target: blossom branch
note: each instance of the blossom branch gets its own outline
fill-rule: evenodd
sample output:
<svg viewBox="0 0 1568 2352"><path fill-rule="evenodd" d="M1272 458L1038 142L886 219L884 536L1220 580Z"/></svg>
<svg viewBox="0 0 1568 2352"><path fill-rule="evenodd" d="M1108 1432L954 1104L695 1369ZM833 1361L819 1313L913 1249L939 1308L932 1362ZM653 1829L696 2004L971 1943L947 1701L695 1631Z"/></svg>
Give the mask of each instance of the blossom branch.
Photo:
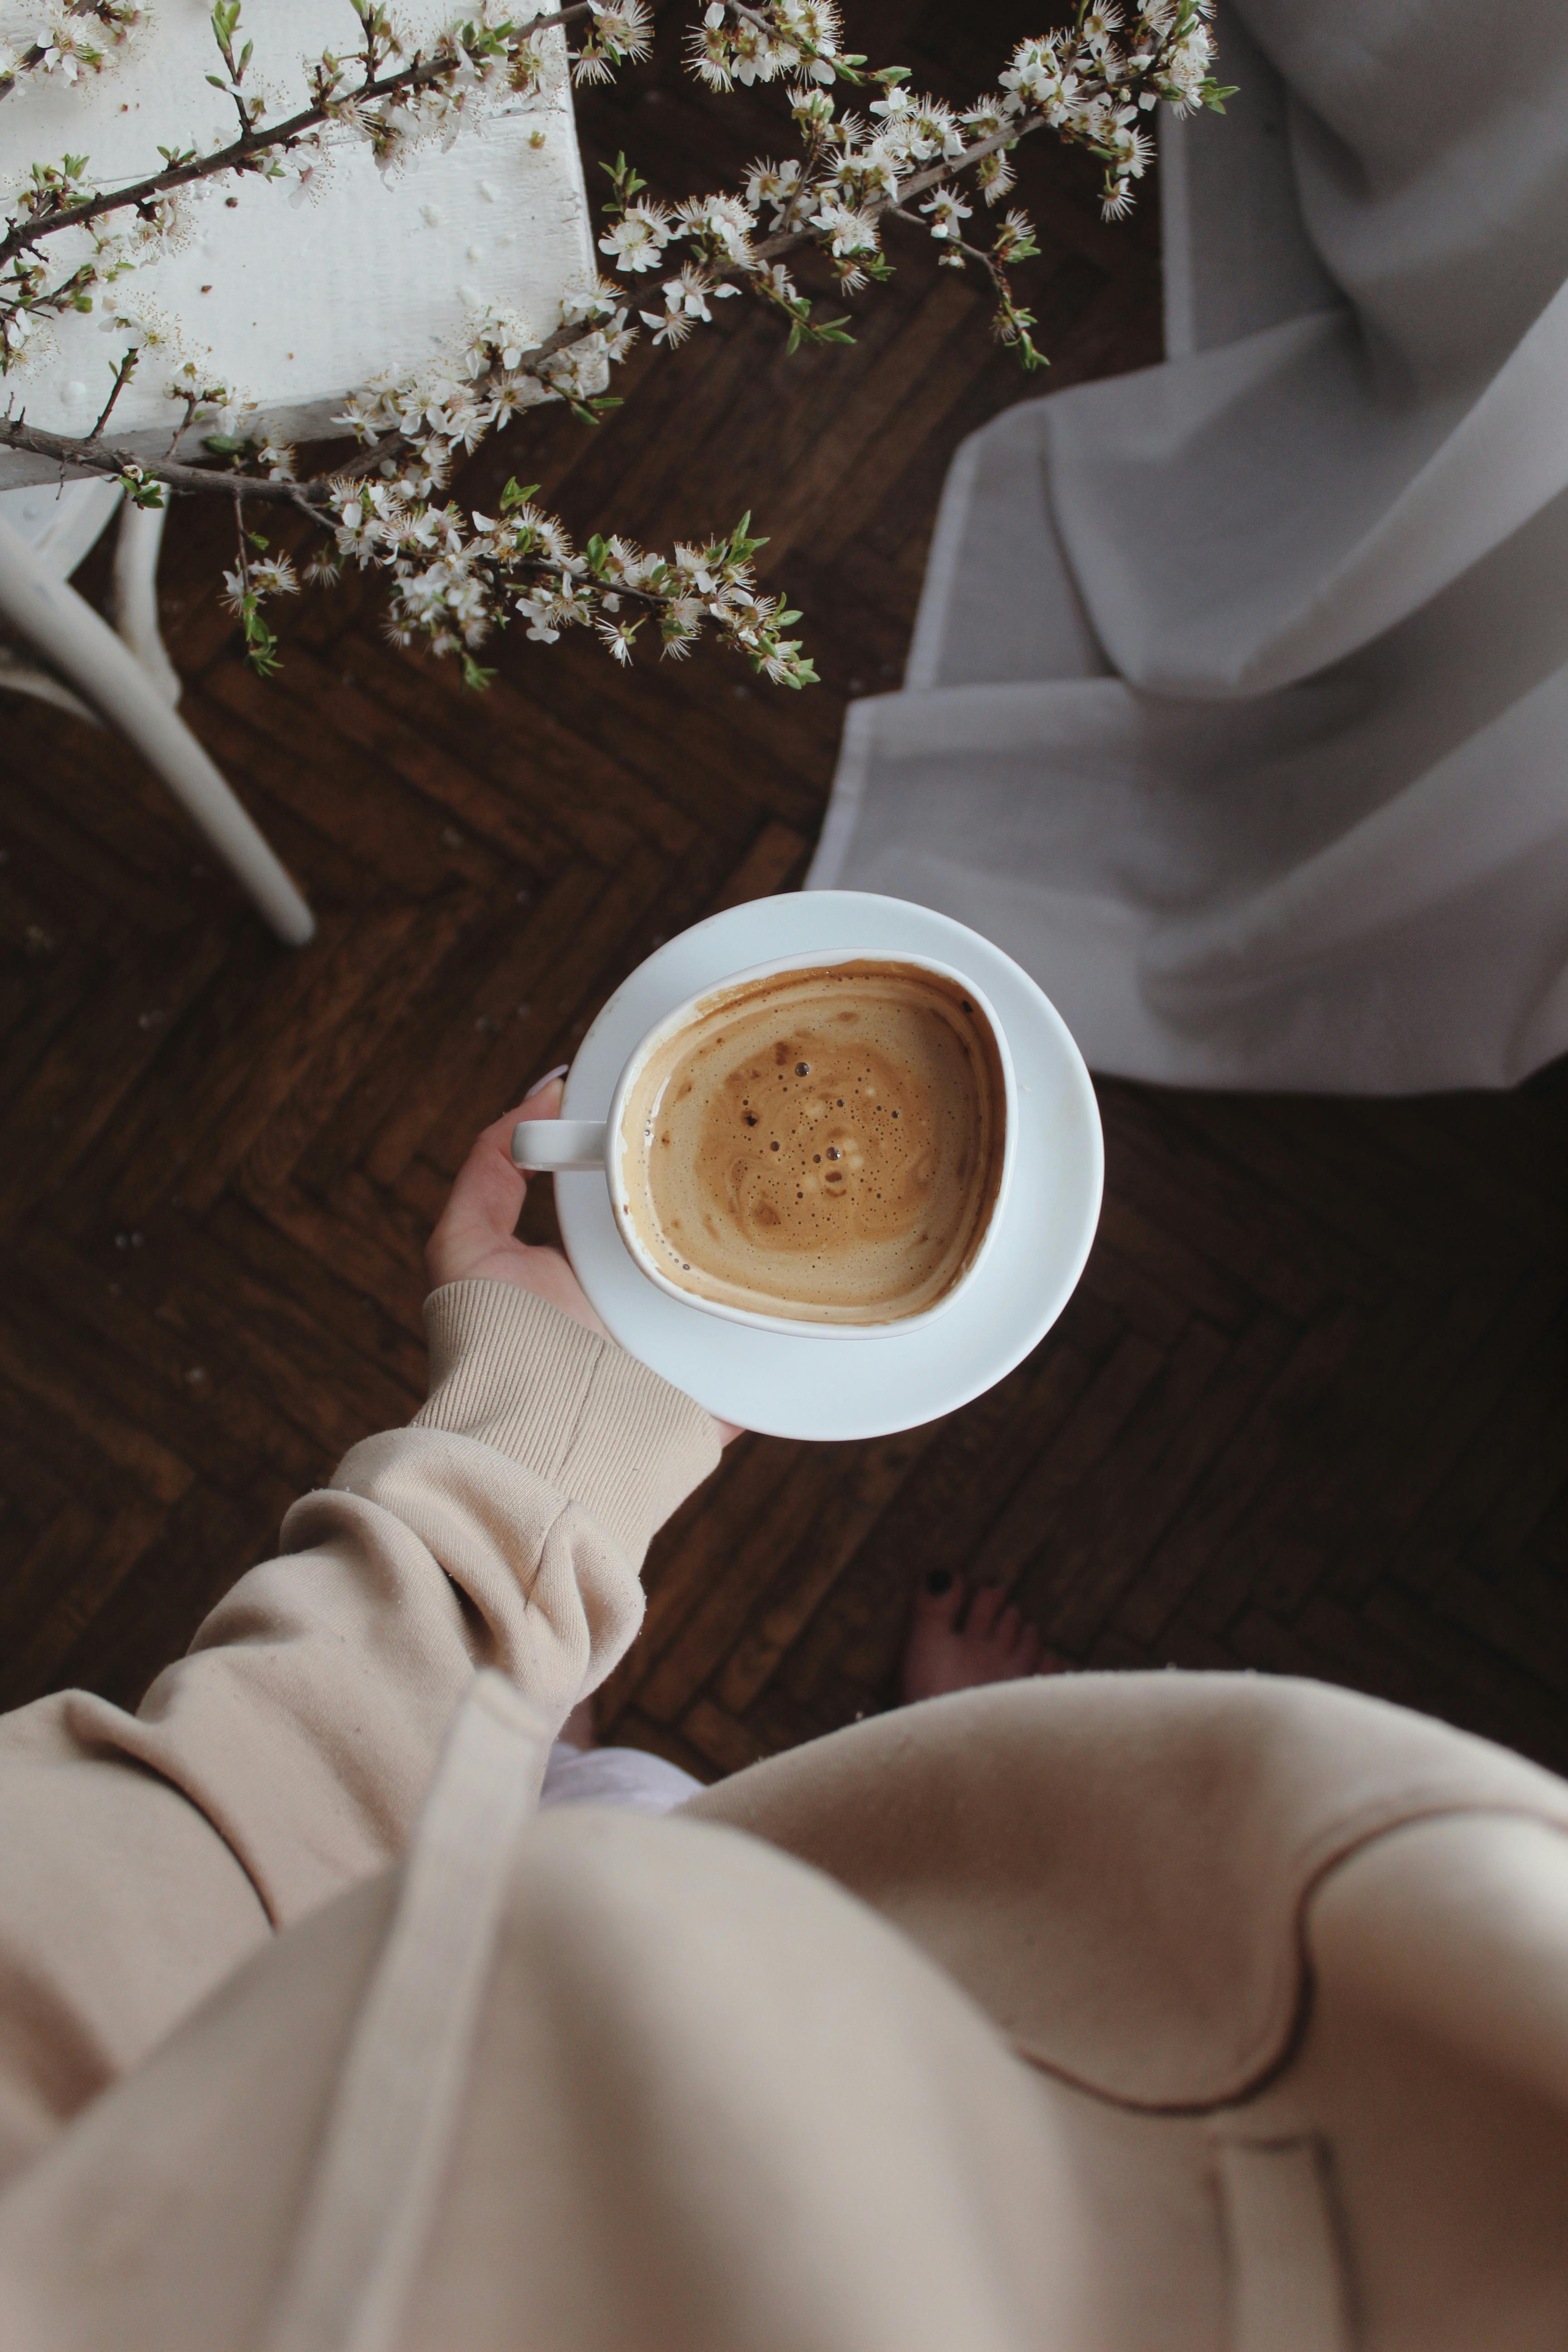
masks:
<svg viewBox="0 0 1568 2352"><path fill-rule="evenodd" d="M24 417L0 417L0 446L50 460L84 474L132 478L180 492L233 494L234 476L213 467L180 463L168 457L149 464L132 449L97 442L94 437L63 436L26 424ZM326 485L300 485L247 478L245 495L278 503L290 503L300 489L312 490Z"/></svg>
<svg viewBox="0 0 1568 2352"><path fill-rule="evenodd" d="M244 501L291 508L332 535L304 576L325 581L349 562L387 575L394 641L458 655L469 684L487 679L476 656L492 632L521 619L538 643L587 625L623 663L646 625L676 658L710 630L765 676L799 688L816 674L784 628L800 616L756 591L748 517L729 538L654 557L616 536L574 548L560 521L510 483L498 517L468 516L441 495L454 462L523 408L563 400L589 425L615 404L605 386L637 337L621 287L600 278L568 294L554 331L540 341L523 320L493 307L420 376L350 394L336 423L355 433L360 452L332 477L299 481L291 451L263 438L253 410L185 367L169 391L184 411L163 463L146 463L100 437L120 383L86 442L0 418L0 443L117 479L141 505L161 504L166 493L221 493L236 500L237 556L225 586L258 669L276 667L277 642L259 612L262 597L298 590L293 565L245 524ZM710 0L692 38L692 68L712 88L781 79L799 143L799 160L752 165L742 192L661 205L622 155L613 167L603 250L626 278L660 271L663 310L638 312L657 344L675 345L744 288L790 319L789 347L850 342L847 318L822 318L784 265L807 246L823 254L843 295L892 273L879 239L888 215L929 231L943 267L980 266L995 295L993 331L1030 369L1043 364L1007 271L1037 251L1026 215L1006 213L987 248L963 236L973 192L994 205L1012 183L1011 150L1043 129L1093 152L1103 168L1102 211L1114 219L1127 210L1152 151L1140 119L1158 102L1222 108L1226 92L1211 78L1210 0L1140 0L1129 26L1116 0L1079 0L1071 29L1018 44L994 93L962 111L905 89L907 68L879 68L841 47L834 0ZM241 126L238 140L205 159L165 152L165 171L112 196L80 194L85 158L35 169L10 252L12 306L0 313L8 345L25 338L32 310L90 306L91 264L48 292L32 248L46 236L132 205L147 237L167 226L159 207L169 190L224 170L280 172L278 158L335 120L367 135L382 159L433 112L449 120L472 83L504 69L513 88L539 89L544 69L532 37L579 16L589 20L572 69L588 80L648 48L645 0L581 0L531 24L450 26L434 50L386 69L398 47L379 0L351 0L363 35L356 88L330 53L314 68L313 105L268 132L244 84L250 46L236 47L241 0L216 0L212 23ZM182 464L174 453L196 417L217 415L204 445L217 465ZM837 82L871 90L868 121L836 110Z"/></svg>
<svg viewBox="0 0 1568 2352"><path fill-rule="evenodd" d="M133 347L126 352L116 371L110 390L99 416L87 437L89 445L99 440L122 389L135 371L140 356L139 348Z"/></svg>
<svg viewBox="0 0 1568 2352"><path fill-rule="evenodd" d="M61 202L12 222L0 240L0 266L49 236L90 224L120 209L143 208L184 187L226 172L255 170L263 155L289 151L343 114L348 99L359 109L417 91L454 77L466 64L462 53L443 51L376 78L372 75L350 92L336 90L266 131L242 111L242 130L233 141L205 156L188 156L112 194L97 193L70 203ZM570 0L570 5L511 30L522 41L592 15L594 0Z"/></svg>
<svg viewBox="0 0 1568 2352"><path fill-rule="evenodd" d="M0 56L0 102L8 97L23 78L38 70L60 72L67 80L75 80L82 70L99 72L107 61L106 51L75 35L65 20L70 18L94 18L107 35L110 47L121 46L142 16L134 0L65 0L57 26L46 36L41 36L18 56Z"/></svg>

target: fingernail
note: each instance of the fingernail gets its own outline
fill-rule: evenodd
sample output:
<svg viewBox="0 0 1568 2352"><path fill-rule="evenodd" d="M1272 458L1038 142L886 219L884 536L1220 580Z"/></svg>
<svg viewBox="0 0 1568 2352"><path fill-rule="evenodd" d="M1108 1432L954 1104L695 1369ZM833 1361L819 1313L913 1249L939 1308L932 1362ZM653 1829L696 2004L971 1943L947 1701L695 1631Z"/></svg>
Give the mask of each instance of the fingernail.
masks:
<svg viewBox="0 0 1568 2352"><path fill-rule="evenodd" d="M524 1102L531 1100L548 1085L557 1078L565 1076L570 1065L561 1065L548 1072L535 1081L522 1098Z"/></svg>
<svg viewBox="0 0 1568 2352"><path fill-rule="evenodd" d="M946 1593L952 1587L953 1580L951 1572L942 1568L931 1571L926 1580L926 1590L932 1597L939 1597Z"/></svg>

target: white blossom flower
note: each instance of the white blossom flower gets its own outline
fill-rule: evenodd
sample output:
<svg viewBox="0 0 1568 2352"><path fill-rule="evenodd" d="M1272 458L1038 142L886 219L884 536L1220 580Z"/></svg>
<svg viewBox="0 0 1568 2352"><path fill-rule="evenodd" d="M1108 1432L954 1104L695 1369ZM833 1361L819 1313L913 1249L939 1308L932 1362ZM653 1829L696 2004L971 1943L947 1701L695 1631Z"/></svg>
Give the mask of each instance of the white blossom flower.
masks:
<svg viewBox="0 0 1568 2352"><path fill-rule="evenodd" d="M879 194L896 198L900 178L900 164L907 160L900 143L889 138L878 138L837 167L837 177L858 179L866 195Z"/></svg>
<svg viewBox="0 0 1568 2352"><path fill-rule="evenodd" d="M534 405L558 399L561 395L531 373L506 374L494 385L492 404L495 424L505 424L514 415Z"/></svg>
<svg viewBox="0 0 1568 2352"><path fill-rule="evenodd" d="M382 536L379 520L364 507L358 492L354 490L340 504L337 539L340 551L345 556L374 548Z"/></svg>
<svg viewBox="0 0 1568 2352"><path fill-rule="evenodd" d="M787 304L798 300L797 293L795 289L795 282L781 261L769 261L769 265L759 278L759 286L776 301Z"/></svg>
<svg viewBox="0 0 1568 2352"><path fill-rule="evenodd" d="M708 234L731 260L743 260L749 257L752 234L757 226L756 215L737 198L720 195L689 200L678 207L678 216L689 231Z"/></svg>
<svg viewBox="0 0 1568 2352"><path fill-rule="evenodd" d="M1016 174L1009 158L1005 152L998 152L982 159L976 167L976 178L987 205L994 205L1015 184Z"/></svg>
<svg viewBox="0 0 1568 2352"><path fill-rule="evenodd" d="M689 336L695 322L693 317L682 307L670 307L662 313L641 311L639 315L644 324L652 330L651 341L655 348L677 348Z"/></svg>
<svg viewBox="0 0 1568 2352"><path fill-rule="evenodd" d="M380 404L374 396L360 393L351 393L345 401L342 412L331 419L332 424L353 432L360 442L374 445L379 437L376 428L376 413Z"/></svg>
<svg viewBox="0 0 1568 2352"><path fill-rule="evenodd" d="M1116 156L1115 168L1119 177L1135 179L1143 175L1152 158L1152 149L1147 133L1136 127L1134 110L1127 108L1118 121L1108 142Z"/></svg>
<svg viewBox="0 0 1568 2352"><path fill-rule="evenodd" d="M679 596L666 602L660 615L660 626L664 656L676 660L686 658L700 633L701 607L694 597Z"/></svg>
<svg viewBox="0 0 1568 2352"><path fill-rule="evenodd" d="M552 355L543 364L549 383L573 398L585 400L604 392L609 380L609 364L606 340L602 331L594 331L578 341Z"/></svg>
<svg viewBox="0 0 1568 2352"><path fill-rule="evenodd" d="M75 83L84 68L93 68L102 63L101 55L62 18L35 31L34 45L41 53L37 60L37 68L46 73L58 73L68 83Z"/></svg>
<svg viewBox="0 0 1568 2352"><path fill-rule="evenodd" d="M561 324L569 325L603 318L614 312L621 300L621 290L608 280L595 276L578 279L570 284L561 298Z"/></svg>
<svg viewBox="0 0 1568 2352"><path fill-rule="evenodd" d="M657 266L671 233L668 220L662 212L646 205L634 205L619 220L613 223L598 241L599 249L614 256L616 268L634 274Z"/></svg>
<svg viewBox="0 0 1568 2352"><path fill-rule="evenodd" d="M830 239L830 251L836 256L876 251L878 241L875 223L859 211L840 202L828 202L812 219L812 225Z"/></svg>
<svg viewBox="0 0 1568 2352"><path fill-rule="evenodd" d="M1206 26L1195 26L1174 49L1166 63L1163 94L1172 100L1178 111L1186 112L1198 102L1212 63L1212 41Z"/></svg>
<svg viewBox="0 0 1568 2352"><path fill-rule="evenodd" d="M913 103L893 128L904 154L912 161L923 162L952 148L955 152L962 152L963 141L956 137L956 125L951 110L938 101L923 99Z"/></svg>
<svg viewBox="0 0 1568 2352"><path fill-rule="evenodd" d="M557 519L531 505L523 507L514 520L531 530L533 546L554 564L563 565L570 560L572 552L569 537Z"/></svg>
<svg viewBox="0 0 1568 2352"><path fill-rule="evenodd" d="M702 595L712 595L720 584L716 571L710 569L708 551L679 541L674 551L673 567L685 583Z"/></svg>
<svg viewBox="0 0 1568 2352"><path fill-rule="evenodd" d="M782 29L793 37L829 56L837 55L842 36L842 24L838 9L830 0L776 0L774 15Z"/></svg>
<svg viewBox="0 0 1568 2352"><path fill-rule="evenodd" d="M469 450L477 446L490 421L480 404L469 394L464 394L453 397L447 404L443 429L447 438Z"/></svg>
<svg viewBox="0 0 1568 2352"><path fill-rule="evenodd" d="M1102 55L1110 47L1116 33L1121 29L1122 20L1120 9L1109 0L1100 0L1100 4L1091 8L1085 16L1079 27L1079 36L1086 47L1098 55Z"/></svg>
<svg viewBox="0 0 1568 2352"><path fill-rule="evenodd" d="M702 26L692 28L689 37L689 64L695 74L710 89L721 93L732 88L732 45L725 25L725 10L721 6L709 6Z"/></svg>
<svg viewBox="0 0 1568 2352"><path fill-rule="evenodd" d="M574 559L563 569L552 600L554 615L569 624L585 625L590 618L595 600L595 587L586 578L574 576L582 560Z"/></svg>
<svg viewBox="0 0 1568 2352"><path fill-rule="evenodd" d="M746 183L746 201L754 213L764 204L773 208L775 225L787 210L791 199L800 185L803 167L798 160L791 159L778 164L763 159L752 166Z"/></svg>
<svg viewBox="0 0 1568 2352"><path fill-rule="evenodd" d="M653 29L651 14L642 0L594 0L594 12L607 34L626 56L636 58L646 55Z"/></svg>
<svg viewBox="0 0 1568 2352"><path fill-rule="evenodd" d="M744 86L750 87L758 82L768 82L802 65L800 52L792 43L775 40L764 26L746 17L727 34L730 73Z"/></svg>
<svg viewBox="0 0 1568 2352"><path fill-rule="evenodd" d="M531 320L515 309L492 303L481 313L469 331L472 339L468 356L471 373L478 375L494 354L505 369L516 370L524 353L533 348L538 340Z"/></svg>
<svg viewBox="0 0 1568 2352"><path fill-rule="evenodd" d="M639 624L600 621L595 624L596 632L615 659L623 666L629 664L632 657L634 631Z"/></svg>
<svg viewBox="0 0 1568 2352"><path fill-rule="evenodd" d="M297 593L299 584L291 562L285 556L264 556L251 562L248 566L252 589L258 595L272 593Z"/></svg>
<svg viewBox="0 0 1568 2352"><path fill-rule="evenodd" d="M1010 67L999 77L1002 87L1019 102L1038 108L1052 125L1058 125L1067 120L1079 89L1078 78L1062 65L1049 41L1033 40L1020 44Z"/></svg>
<svg viewBox="0 0 1568 2352"><path fill-rule="evenodd" d="M921 213L931 216L931 235L936 240L962 238L960 223L971 216L971 208L961 202L954 191L940 188L920 207Z"/></svg>
<svg viewBox="0 0 1568 2352"><path fill-rule="evenodd" d="M834 117L834 103L825 89L818 89L796 93L790 100L792 113L804 130L820 131L832 123Z"/></svg>
<svg viewBox="0 0 1568 2352"><path fill-rule="evenodd" d="M618 536L612 536L607 544L606 574L631 587L640 587L660 569L660 560L639 550L631 542Z"/></svg>

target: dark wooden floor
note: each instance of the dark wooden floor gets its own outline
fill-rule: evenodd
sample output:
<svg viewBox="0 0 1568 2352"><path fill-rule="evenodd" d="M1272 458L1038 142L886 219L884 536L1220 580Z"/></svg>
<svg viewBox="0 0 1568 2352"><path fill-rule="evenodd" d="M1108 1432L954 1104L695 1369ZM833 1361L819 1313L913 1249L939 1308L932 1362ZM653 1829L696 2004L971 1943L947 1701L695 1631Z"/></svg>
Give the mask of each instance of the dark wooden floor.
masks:
<svg viewBox="0 0 1568 2352"><path fill-rule="evenodd" d="M232 1580L268 1549L283 1508L362 1433L405 1419L423 1392L419 1244L473 1131L571 1048L610 989L658 940L717 907L798 884L824 807L845 699L899 676L942 471L962 436L1028 389L988 341L978 292L930 265L916 241L847 353L784 359L773 327L729 305L717 333L631 368L627 407L595 435L552 416L477 459L468 488L481 500L508 472L540 478L575 528L625 528L657 544L756 513L770 571L803 608L826 684L793 698L714 656L622 679L591 646L506 641L486 700L384 643L374 598L353 585L300 605L275 685L251 678L214 596L227 520L183 508L169 532L164 612L191 719L313 897L322 935L302 956L275 947L137 762L113 740L44 707L1 698L0 1222L0 1700L75 1681L131 1700ZM1561 1187L1568 1092L1384 1104L1208 1097L1103 1083L1110 1181L1089 1271L1057 1332L999 1389L949 1421L894 1440L816 1448L745 1439L656 1545L647 1628L605 1699L611 1727L711 1774L886 1704L911 1583L939 1559L1013 1584L1054 1643L1095 1665L1237 1664L1317 1675L1398 1697L1568 1767ZM1031 284L1059 384L1160 355L1154 218L1106 229L1079 166L1042 152L1023 167L1046 251ZM673 65L668 27L660 61L581 109L589 163L624 145L665 191L685 193L779 145L766 100L706 100ZM866 45L962 93L986 87L1016 13L879 3L858 13Z"/></svg>

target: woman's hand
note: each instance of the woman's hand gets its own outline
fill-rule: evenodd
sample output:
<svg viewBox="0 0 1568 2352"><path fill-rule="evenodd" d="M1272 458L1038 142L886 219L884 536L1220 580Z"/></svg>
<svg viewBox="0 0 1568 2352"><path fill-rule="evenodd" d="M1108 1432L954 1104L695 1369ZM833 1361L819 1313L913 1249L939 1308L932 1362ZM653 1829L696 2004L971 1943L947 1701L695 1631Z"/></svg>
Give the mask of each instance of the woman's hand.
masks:
<svg viewBox="0 0 1568 2352"><path fill-rule="evenodd" d="M426 1248L426 1273L433 1288L467 1277L509 1282L532 1292L595 1333L609 1338L562 1252L552 1247L527 1244L516 1238L515 1230L526 1195L527 1181L510 1158L510 1133L521 1117L544 1120L559 1117L563 1088L560 1074L553 1074L479 1135L457 1177L449 1198ZM736 1425L719 1422L723 1444L742 1433Z"/></svg>
<svg viewBox="0 0 1568 2352"><path fill-rule="evenodd" d="M459 1279L479 1278L510 1282L534 1293L594 1332L608 1337L563 1254L552 1247L530 1245L515 1238L515 1229L527 1194L527 1180L511 1161L509 1140L519 1118L550 1119L559 1117L563 1087L560 1075L552 1075L479 1135L455 1181L451 1194L426 1248L426 1271L433 1288Z"/></svg>

